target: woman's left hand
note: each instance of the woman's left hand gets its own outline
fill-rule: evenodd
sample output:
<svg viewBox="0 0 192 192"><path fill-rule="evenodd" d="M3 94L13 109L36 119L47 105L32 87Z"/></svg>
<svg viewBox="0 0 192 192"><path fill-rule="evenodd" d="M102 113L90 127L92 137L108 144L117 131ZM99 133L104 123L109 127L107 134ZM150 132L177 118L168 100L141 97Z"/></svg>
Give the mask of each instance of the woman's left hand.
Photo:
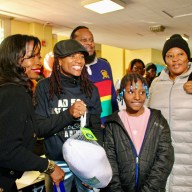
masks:
<svg viewBox="0 0 192 192"><path fill-rule="evenodd" d="M183 86L183 87L186 92L186 93L191 94L192 94L192 81L187 81Z"/></svg>

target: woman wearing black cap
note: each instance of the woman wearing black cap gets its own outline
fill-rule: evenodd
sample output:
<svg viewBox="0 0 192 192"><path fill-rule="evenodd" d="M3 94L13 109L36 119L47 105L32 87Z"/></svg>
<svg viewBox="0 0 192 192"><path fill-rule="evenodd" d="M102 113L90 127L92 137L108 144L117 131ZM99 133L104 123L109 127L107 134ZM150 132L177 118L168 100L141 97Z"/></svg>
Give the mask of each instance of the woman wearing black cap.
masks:
<svg viewBox="0 0 192 192"><path fill-rule="evenodd" d="M71 192L72 181L75 180L78 191L92 191L84 186L70 170L63 158L62 151L63 143L80 129L80 117L87 113L87 126L92 129L93 132L97 138L99 143L102 145L102 134L100 118L101 108L100 100L98 91L91 81L88 80L87 72L85 66L85 58L88 54L84 47L78 42L74 40L63 40L55 44L54 51L54 59L53 70L51 76L38 82L35 93L37 101L36 112L35 113L43 117L38 119L38 124L46 124L44 117L49 118L52 116L59 116L59 114L63 114L63 122L60 126L54 127L52 133L44 131L40 135L45 138L44 145L45 143L45 150L46 156L55 161L66 173L64 183L66 192ZM46 191L53 191L53 185L46 178Z"/></svg>
<svg viewBox="0 0 192 192"><path fill-rule="evenodd" d="M175 161L173 169L167 184L167 190L170 192L183 191L187 192L192 191L192 174L191 176L192 168L192 160L191 156L192 152L191 148L192 146L192 120L191 116L192 112L192 98L191 94L186 93L183 86L187 82L190 75L192 71L192 67L190 61L190 51L189 47L187 43L180 35L176 34L173 35L166 41L162 52L163 58L167 66L161 73L152 83L150 91L149 107L154 108L160 109L170 125L174 149L175 149Z"/></svg>

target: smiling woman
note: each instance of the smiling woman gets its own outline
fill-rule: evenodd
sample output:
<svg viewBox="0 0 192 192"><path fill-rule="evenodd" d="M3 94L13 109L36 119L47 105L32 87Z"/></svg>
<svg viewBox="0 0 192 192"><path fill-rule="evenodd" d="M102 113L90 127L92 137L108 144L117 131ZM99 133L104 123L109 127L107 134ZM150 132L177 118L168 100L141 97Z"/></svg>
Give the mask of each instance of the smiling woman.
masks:
<svg viewBox="0 0 192 192"><path fill-rule="evenodd" d="M0 191L5 191L13 192L17 191L15 181L18 177L19 179L24 172L34 170L47 173L52 177L53 181L57 186L64 177L64 173L61 169L46 158L42 158L32 152L36 138L36 129L38 129L34 115L34 110L32 100L32 89L31 78L35 77L32 70L36 68L36 63L40 64L38 57L33 59L34 54L40 54L39 40L37 37L25 35L17 34L6 37L0 44Z"/></svg>
<svg viewBox="0 0 192 192"><path fill-rule="evenodd" d="M32 91L34 92L37 82L38 79L40 79L40 75L42 74L42 65L40 52L41 50L41 44L38 38L36 37L34 37L34 40L29 41L26 45L26 52L25 56L21 58L21 65L23 68L25 73L31 81L33 85L32 87Z"/></svg>
<svg viewBox="0 0 192 192"><path fill-rule="evenodd" d="M167 120L170 126L173 140L173 145L175 149L175 162L173 168L175 172L171 174L169 182L167 186L168 192L173 191L192 191L192 185L190 181L192 180L191 169L192 164L191 157L191 153L190 149L192 144L192 139L190 135L192 134L192 128L191 130L192 120L191 116L192 112L192 95L185 90L184 89L187 81L188 88L192 87L191 82L187 80L192 72L192 66L190 62L190 50L187 42L178 34L173 34L165 43L163 49L162 55L167 67L161 72L160 76L155 79L152 83L150 88L150 92L149 107L154 108L160 109Z"/></svg>
<svg viewBox="0 0 192 192"><path fill-rule="evenodd" d="M68 164L64 161L62 153L62 146L65 141L79 130L81 125L80 121L80 117L83 117L86 112L86 127L90 128L98 139L98 143L103 144L103 140L100 117L101 109L101 105L98 90L89 79L85 65L85 57L89 55L86 50L80 43L75 40L63 40L56 43L53 51L54 53L54 57L53 70L50 77L40 80L37 85L35 92L35 95L37 99L36 112L37 114L47 118L54 116L60 116L60 114L65 114L65 119L63 119L63 123L58 131L56 131L54 126L53 132L46 135L44 135L45 152L46 156L53 160L64 170L66 175L64 183L66 192L70 192L72 185L74 179L78 190L79 191L88 192L92 190L83 185L81 181L70 171ZM53 191L53 184L48 175L46 177L46 191L49 192ZM44 118L39 118L38 122L44 124ZM47 125L48 128L51 125Z"/></svg>
<svg viewBox="0 0 192 192"><path fill-rule="evenodd" d="M77 76L81 76L80 75L85 64L84 54L80 52L79 53L75 53L69 56L63 58L59 58L59 64L61 73L69 77Z"/></svg>
<svg viewBox="0 0 192 192"><path fill-rule="evenodd" d="M42 71L42 66L41 57L39 53L37 54L33 54L29 57L28 58L24 58L22 64L21 64L25 70L25 72L30 79L36 79L38 78ZM29 44L32 44L31 46L33 46L33 44L32 42ZM38 51L38 48L35 50Z"/></svg>

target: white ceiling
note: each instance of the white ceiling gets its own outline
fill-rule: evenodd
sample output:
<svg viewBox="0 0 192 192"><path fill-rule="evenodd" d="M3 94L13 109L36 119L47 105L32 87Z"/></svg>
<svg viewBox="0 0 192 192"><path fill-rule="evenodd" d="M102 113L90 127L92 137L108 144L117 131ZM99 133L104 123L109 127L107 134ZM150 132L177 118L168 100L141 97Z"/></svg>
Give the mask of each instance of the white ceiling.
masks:
<svg viewBox="0 0 192 192"><path fill-rule="evenodd" d="M95 42L118 47L130 49L134 49L153 48L161 50L166 39L166 38L175 33L186 34L190 36L189 45L192 46L192 0L123 0L126 4L126 9L101 15L81 7L81 0L0 0L0 14L7 15L12 17L17 20L21 20L29 22L39 22L45 25L49 24L53 26L53 33L61 34L67 36L69 36L73 28L79 25L84 25L90 28L93 33L95 38ZM151 32L149 29L150 26L155 26L157 25L162 25L167 28L163 32ZM167 15L163 12L169 13Z"/></svg>

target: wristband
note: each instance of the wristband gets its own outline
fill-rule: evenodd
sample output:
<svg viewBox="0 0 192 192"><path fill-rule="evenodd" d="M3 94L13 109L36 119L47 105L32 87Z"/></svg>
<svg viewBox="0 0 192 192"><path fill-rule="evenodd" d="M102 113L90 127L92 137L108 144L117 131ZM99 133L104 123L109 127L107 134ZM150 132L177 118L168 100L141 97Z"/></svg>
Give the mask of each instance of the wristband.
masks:
<svg viewBox="0 0 192 192"><path fill-rule="evenodd" d="M55 166L56 166L54 161L48 160L49 161L48 166L46 170L43 172L49 175L54 172L55 168Z"/></svg>

